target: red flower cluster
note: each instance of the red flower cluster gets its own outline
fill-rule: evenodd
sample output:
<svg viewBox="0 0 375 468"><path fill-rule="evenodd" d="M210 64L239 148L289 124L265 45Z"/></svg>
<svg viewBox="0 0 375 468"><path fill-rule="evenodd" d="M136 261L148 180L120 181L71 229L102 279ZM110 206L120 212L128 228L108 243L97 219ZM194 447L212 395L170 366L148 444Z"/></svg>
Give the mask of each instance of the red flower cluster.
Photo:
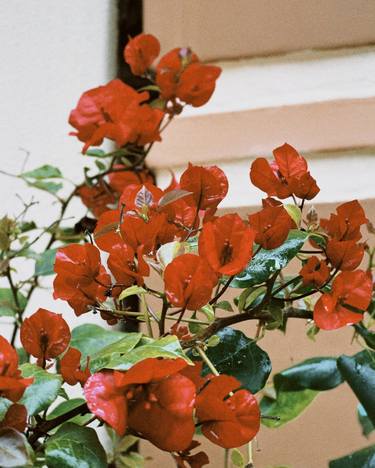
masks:
<svg viewBox="0 0 375 468"><path fill-rule="evenodd" d="M20 400L26 388L33 383L33 378L22 378L21 372L18 368L18 355L16 351L4 337L0 335L0 396L7 398L13 402Z"/></svg>
<svg viewBox="0 0 375 468"><path fill-rule="evenodd" d="M322 287L326 283L329 278L330 274L330 269L327 264L325 260L321 260L316 256L311 256L308 260L299 273L303 279L303 284L307 285L311 284L318 288Z"/></svg>
<svg viewBox="0 0 375 468"><path fill-rule="evenodd" d="M189 371L184 374L188 364L180 358L175 360L150 358L137 363L126 372L114 371L102 371L90 377L84 388L86 398L90 411L115 429L119 435L123 435L128 427L150 441L162 450L173 451L187 451L191 445L195 427L193 416L194 412L198 422L202 424L202 431L212 442L227 448L239 446L250 441L259 429L260 415L256 399L246 390L240 390L231 395L240 385L236 379L226 376L213 377L205 388L201 389L203 379L198 376L201 366L197 365L198 373ZM192 374L199 378L191 379Z"/></svg>
<svg viewBox="0 0 375 468"><path fill-rule="evenodd" d="M330 293L323 294L317 302L314 309L314 321L319 328L326 330L330 330L339 328L349 324L353 324L362 320L364 311L368 308L372 297L372 280L371 275L361 270L353 271L345 271L339 274L333 282L332 289Z"/></svg>
<svg viewBox="0 0 375 468"><path fill-rule="evenodd" d="M276 148L273 152L275 160L270 163L264 158L257 158L252 164L250 174L250 178L252 183L271 197L276 196L281 199L287 198L293 195L298 198L305 200L311 200L319 193L319 189L314 178L310 175L306 160L289 144L286 143L280 147Z"/></svg>
<svg viewBox="0 0 375 468"><path fill-rule="evenodd" d="M330 219L321 219L320 224L329 237L326 249L327 257L334 268L351 271L358 267L362 260L364 253L364 246L358 243L362 236L360 231L360 227L368 222L363 209L357 200L345 203L339 206L336 214L331 214Z"/></svg>
<svg viewBox="0 0 375 468"><path fill-rule="evenodd" d="M86 312L88 306L94 305L99 301L105 301L106 297L106 293L111 284L110 276L106 272L100 261L100 254L98 249L94 246L90 244L78 245L77 243L58 249L55 262L54 269L56 276L54 282L54 298L65 299L75 311L76 315L80 315Z"/></svg>
<svg viewBox="0 0 375 468"><path fill-rule="evenodd" d="M69 122L78 132L71 132L71 135L77 136L80 141L84 142L83 153L85 153L90 146L102 144L104 137L115 141L118 147L131 143L141 146L154 141L160 141L159 127L164 115L163 111L152 107L145 103L149 98L149 93L145 92L139 93L118 79L114 79L107 84L85 92L81 97L76 108L70 114Z"/></svg>
<svg viewBox="0 0 375 468"><path fill-rule="evenodd" d="M160 89L162 98L166 100L174 100L177 98L181 101L196 107L202 106L209 100L215 89L215 83L221 72L220 68L216 66L205 65L200 62L197 56L188 48L175 48L161 58L156 68L156 82ZM142 34L129 41L124 51L124 55L125 61L129 64L134 75L143 75L151 66L160 52L160 45L158 40L153 36L149 34Z"/></svg>

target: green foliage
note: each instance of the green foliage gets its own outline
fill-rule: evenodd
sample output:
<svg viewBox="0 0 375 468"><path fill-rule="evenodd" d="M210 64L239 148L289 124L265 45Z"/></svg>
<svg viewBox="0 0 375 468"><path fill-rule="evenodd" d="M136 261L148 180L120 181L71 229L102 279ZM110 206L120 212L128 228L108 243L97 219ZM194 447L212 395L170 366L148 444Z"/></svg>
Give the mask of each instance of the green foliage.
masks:
<svg viewBox="0 0 375 468"><path fill-rule="evenodd" d="M128 369L138 362L148 358L167 358L172 359L181 358L189 362L191 362L182 349L179 341L177 337L172 335L169 335L156 340L149 339L139 341L137 346L130 351L125 353L116 353L112 355L103 367L113 369L122 370L126 370Z"/></svg>
<svg viewBox="0 0 375 468"><path fill-rule="evenodd" d="M4 418L8 410L12 403L11 401L6 398L2 397L0 397L0 420L1 422Z"/></svg>
<svg viewBox="0 0 375 468"><path fill-rule="evenodd" d="M109 330L94 324L87 323L79 326L73 329L72 332L70 346L78 349L82 353L82 357L81 361L83 365L85 365L87 356L93 355L105 347L123 338L123 332L113 330Z"/></svg>
<svg viewBox="0 0 375 468"><path fill-rule="evenodd" d="M271 363L267 354L257 345L255 341L248 338L240 331L227 327L218 332L217 335L221 341L214 347L209 347L206 352L207 355L219 373L231 375L238 379L244 387L255 393L263 388L271 371ZM203 375L210 372L207 366L203 367Z"/></svg>
<svg viewBox="0 0 375 468"><path fill-rule="evenodd" d="M299 416L302 412L313 400L317 396L318 392L328 390L336 387L342 383L343 379L337 367L337 362L335 358L327 357L319 357L306 360L279 373L274 376L274 385L276 397L265 396L261 401L261 411L265 416L279 417L279 420L263 419L262 423L269 427L279 427L294 419Z"/></svg>
<svg viewBox="0 0 375 468"><path fill-rule="evenodd" d="M375 425L375 352L368 350L364 350L351 357L345 356L344 355L338 358L338 367L343 377L347 382L364 408L371 422Z"/></svg>
<svg viewBox="0 0 375 468"><path fill-rule="evenodd" d="M287 239L283 245L275 249L269 250L261 249L253 259L249 263L243 272L235 276L230 285L231 287L240 288L247 288L265 282L272 274L286 266L297 254L302 247L309 236L309 233L296 230L291 230Z"/></svg>
<svg viewBox="0 0 375 468"><path fill-rule="evenodd" d="M0 288L0 316L7 316L14 317L17 312L23 312L27 304L26 298L21 292L17 291L17 296L20 309L18 311L16 305L12 291L10 288Z"/></svg>
<svg viewBox="0 0 375 468"><path fill-rule="evenodd" d="M354 325L354 327L357 333L363 338L365 342L371 349L375 350L375 334L374 332L367 329L362 323L359 323Z"/></svg>
<svg viewBox="0 0 375 468"><path fill-rule="evenodd" d="M63 177L61 171L56 167L48 165L44 165L36 169L20 174L20 177L31 187L37 188L41 190L46 191L52 194L56 194L63 186L62 183L57 183L48 179L60 179Z"/></svg>
<svg viewBox="0 0 375 468"><path fill-rule="evenodd" d="M53 419L66 413L84 404L85 400L82 398L73 398L62 402L57 406L48 414L46 419L49 420ZM75 424L82 425L89 421L92 417L91 413L85 413L87 414L79 415L75 416L66 421L74 422Z"/></svg>
<svg viewBox="0 0 375 468"><path fill-rule="evenodd" d="M62 425L56 433L47 440L45 448L46 462L49 468L75 468L79 467L86 468L107 468L107 459L104 449L100 443L97 435L94 429L86 427L82 427L70 422Z"/></svg>
<svg viewBox="0 0 375 468"><path fill-rule="evenodd" d="M0 466L3 468L31 468L35 466L34 461L35 457L32 449L28 443L26 437L15 429L9 428L0 429Z"/></svg>
<svg viewBox="0 0 375 468"><path fill-rule="evenodd" d="M49 249L38 255L37 254L34 273L35 276L46 276L54 274L54 266L57 249L55 248L53 249Z"/></svg>
<svg viewBox="0 0 375 468"><path fill-rule="evenodd" d="M20 366L23 377L34 377L34 381L31 385L27 387L20 402L22 404L26 406L29 415L34 415L46 409L56 400L62 381L60 375L50 373L34 364L27 363Z"/></svg>
<svg viewBox="0 0 375 468"><path fill-rule="evenodd" d="M375 445L373 445L345 456L331 461L329 463L329 468L373 468L375 465Z"/></svg>
<svg viewBox="0 0 375 468"><path fill-rule="evenodd" d="M234 466L237 467L243 468L245 465L245 460L240 450L236 449L232 449L231 452L231 461Z"/></svg>

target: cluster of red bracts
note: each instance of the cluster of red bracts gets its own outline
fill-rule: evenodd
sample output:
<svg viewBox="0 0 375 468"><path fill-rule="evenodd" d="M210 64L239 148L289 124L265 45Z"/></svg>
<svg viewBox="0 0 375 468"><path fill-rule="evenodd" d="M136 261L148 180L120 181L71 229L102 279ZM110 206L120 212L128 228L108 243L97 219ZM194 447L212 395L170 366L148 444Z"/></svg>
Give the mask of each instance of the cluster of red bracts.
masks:
<svg viewBox="0 0 375 468"><path fill-rule="evenodd" d="M90 411L115 429L120 436L126 432L127 428L148 440L160 449L173 452L185 451L190 447L194 434L196 424L201 425L202 432L211 442L226 448L238 447L250 441L258 433L260 422L260 411L255 397L247 390L239 389L240 383L234 378L226 375L201 377L201 365L190 366L182 359L162 359L148 358L136 364L126 372L105 370L92 375L85 384L84 392Z"/></svg>
<svg viewBox="0 0 375 468"><path fill-rule="evenodd" d="M22 397L27 387L32 384L34 378L22 378L21 372L18 368L19 361L17 352L4 337L0 335L0 396L6 398L12 402L7 411L4 418L0 423L0 428L5 427L12 427L22 432L26 428L27 412L25 406L21 404L17 403Z"/></svg>
<svg viewBox="0 0 375 468"><path fill-rule="evenodd" d="M160 126L165 113L173 114L181 112L183 104L189 104L195 107L201 106L209 100L215 89L215 83L221 72L219 67L202 64L196 55L189 48L176 48L162 57L157 65L155 82L160 94L158 106L154 106L149 102L150 94L146 91L138 92L118 79L114 79L107 84L85 92L81 97L76 108L70 114L69 123L78 131L70 133L84 143L83 154L90 146L102 144L104 137L115 141L118 148L130 143L140 147L149 143L161 140L160 133ZM129 41L124 51L124 59L129 64L134 75L151 77L150 68L160 52L160 43L153 35L142 34ZM81 196L85 197L89 195L87 188Z"/></svg>
<svg viewBox="0 0 375 468"><path fill-rule="evenodd" d="M330 219L320 219L321 233L324 237L325 246L322 252L323 258L314 255L309 258L300 271L304 285L313 285L318 291L325 286L341 271L333 281L331 291L323 294L315 305L314 318L316 324L320 329L330 330L361 321L372 297L372 275L361 270L354 271L360 264L364 255L364 245L360 243L361 237L360 227L368 221L362 208L358 201L354 200L337 207L337 214L331 214ZM266 248L274 248L283 243L294 223L279 202L273 196L283 199L291 196L305 200L312 200L320 190L309 172L306 161L291 145L285 144L273 151L275 160L270 163L265 158L258 158L253 162L250 173L250 178L253 184L267 193L269 198L263 200L263 210L249 217L250 225L257 231L256 242ZM316 243L312 242L314 247L321 248Z"/></svg>
<svg viewBox="0 0 375 468"><path fill-rule="evenodd" d="M163 359L149 358L139 362L125 372L121 371L104 370L91 375L88 367L89 359L84 369L80 367L81 353L77 349L69 347L71 337L69 328L62 316L44 309L40 309L24 321L21 328L21 342L26 352L37 358L37 365L46 368L50 366L49 360L59 358L59 370L65 382L71 385L79 383L83 386L88 406L92 413L115 429L121 437L128 429L149 440L158 447L167 451L185 451L191 446L196 424L201 425L203 434L214 443L227 448L239 446L249 442L259 430L260 414L256 399L249 391L240 389L240 384L235 378L224 375L201 377L202 363L190 365L183 359ZM0 426L6 425L24 431L26 424L27 412L24 406L18 403L28 385L32 383L34 379L23 379L18 368L18 356L16 350L0 335L0 395L9 399L13 402Z"/></svg>

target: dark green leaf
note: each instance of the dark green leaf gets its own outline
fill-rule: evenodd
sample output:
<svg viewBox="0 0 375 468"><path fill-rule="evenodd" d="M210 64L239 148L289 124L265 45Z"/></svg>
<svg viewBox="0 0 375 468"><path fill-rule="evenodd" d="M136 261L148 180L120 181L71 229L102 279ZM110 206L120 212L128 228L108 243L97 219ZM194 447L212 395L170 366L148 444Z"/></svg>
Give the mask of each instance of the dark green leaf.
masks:
<svg viewBox="0 0 375 468"><path fill-rule="evenodd" d="M232 305L229 301L221 301L216 304L215 307L219 309L231 312L234 312Z"/></svg>
<svg viewBox="0 0 375 468"><path fill-rule="evenodd" d="M0 288L0 316L10 316L12 317L16 315L17 309L11 289L4 288ZM21 313L24 310L27 304L27 301L25 297L22 293L18 292L17 295Z"/></svg>
<svg viewBox="0 0 375 468"><path fill-rule="evenodd" d="M359 422L362 428L362 434L366 437L375 429L374 425L370 420L364 408L361 404L358 404L357 410L357 414Z"/></svg>
<svg viewBox="0 0 375 468"><path fill-rule="evenodd" d="M34 377L34 381L31 385L27 387L20 402L22 404L26 406L29 415L34 415L46 409L54 402L58 395L58 393L62 383L61 377L57 374L52 374L34 364L27 363L20 366L23 377Z"/></svg>
<svg viewBox="0 0 375 468"><path fill-rule="evenodd" d="M316 358L308 359L279 373L274 376L274 384L276 391L297 391L307 389L319 391L325 391L336 387L342 383L343 379L337 367L337 363L336 358L328 357L318 357Z"/></svg>
<svg viewBox="0 0 375 468"><path fill-rule="evenodd" d="M286 266L297 254L302 247L309 236L310 235L306 232L295 230L291 230L287 240L278 248L270 250L261 249L257 254L250 262L244 271L235 277L231 283L230 287L241 288L245 288L265 282L272 274Z"/></svg>
<svg viewBox="0 0 375 468"><path fill-rule="evenodd" d="M354 327L357 333L363 338L365 342L371 349L375 350L375 334L374 332L367 329L362 323L359 323L354 325Z"/></svg>
<svg viewBox="0 0 375 468"><path fill-rule="evenodd" d="M56 167L49 165L44 165L34 170L22 173L21 176L22 178L35 179L56 178L62 178L62 174L60 170Z"/></svg>
<svg viewBox="0 0 375 468"><path fill-rule="evenodd" d="M32 468L34 465L34 453L25 436L16 430L11 428L0 429L0 466L3 468Z"/></svg>
<svg viewBox="0 0 375 468"><path fill-rule="evenodd" d="M106 169L107 166L104 163L99 160L95 160L95 164L98 168L101 171L107 170Z"/></svg>
<svg viewBox="0 0 375 468"><path fill-rule="evenodd" d="M27 232L31 230L36 229L37 227L36 223L33 221L25 221L27 222L23 222L18 225L21 232Z"/></svg>
<svg viewBox="0 0 375 468"><path fill-rule="evenodd" d="M45 448L46 462L49 468L108 468L106 454L102 446L94 429L86 427L82 427L70 422L63 424L56 433L47 440Z"/></svg>
<svg viewBox="0 0 375 468"><path fill-rule="evenodd" d="M367 413L370 420L375 425L375 352L369 350L365 350L351 357L349 357L344 355L338 358L337 365L343 377L348 383Z"/></svg>
<svg viewBox="0 0 375 468"><path fill-rule="evenodd" d="M313 400L319 392L307 389L299 391L278 392L276 400L267 396L263 397L260 403L261 415L276 417L281 418L278 420L266 419L262 419L262 424L271 428L276 428L281 426L294 419L300 415Z"/></svg>
<svg viewBox="0 0 375 468"><path fill-rule="evenodd" d="M331 461L329 463L329 468L373 468L375 465L375 445L371 446L345 456Z"/></svg>
<svg viewBox="0 0 375 468"><path fill-rule="evenodd" d="M217 333L220 339L218 346L208 348L206 352L207 356L213 363L219 373L231 375L238 379L244 387L255 393L263 388L271 371L271 362L267 354L257 345L255 341L248 338L240 331L227 327ZM206 374L209 373L209 369L205 366L202 373Z"/></svg>
<svg viewBox="0 0 375 468"><path fill-rule="evenodd" d="M70 346L78 349L82 354L81 362L85 365L87 356L91 356L98 352L105 347L123 338L125 333L118 331L106 329L94 324L83 324L73 329L71 339Z"/></svg>
<svg viewBox="0 0 375 468"><path fill-rule="evenodd" d="M18 356L19 361L19 365L26 363L29 361L28 355L24 348L22 347L18 347L20 348L16 348L16 349Z"/></svg>
<svg viewBox="0 0 375 468"><path fill-rule="evenodd" d="M34 272L35 276L46 276L50 275L54 273L54 266L57 249L49 249L39 255L36 261L35 266L35 270Z"/></svg>

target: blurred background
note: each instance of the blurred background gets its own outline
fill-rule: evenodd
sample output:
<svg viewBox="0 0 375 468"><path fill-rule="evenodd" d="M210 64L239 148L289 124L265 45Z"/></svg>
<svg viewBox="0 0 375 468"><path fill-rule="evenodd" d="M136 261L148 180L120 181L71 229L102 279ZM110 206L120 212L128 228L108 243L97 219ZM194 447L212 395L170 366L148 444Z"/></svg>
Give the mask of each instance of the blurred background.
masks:
<svg viewBox="0 0 375 468"><path fill-rule="evenodd" d="M77 183L82 180L82 171L87 161L80 153L81 143L69 136L68 116L83 91L104 83L116 76L125 77L126 71L122 62L122 50L127 38L143 31L156 35L161 41L162 53L177 46L190 46L202 60L219 63L223 70L213 97L206 106L196 109L190 108L168 128L162 144L154 147L149 162L156 171L159 184L168 184L170 168L178 174L188 162L218 164L228 174L230 185L229 195L223 204L224 210L248 212L260 204L261 193L249 184L248 173L251 162L257 156L270 155L273 148L287 142L296 147L308 160L312 175L317 179L322 191L313 202L320 214L325 215L338 203L356 198L362 202L371 221L375 222L375 2L371 0L84 0L13 0L0 3L0 44L2 63L0 78L0 100L1 170L14 174L46 164L57 165L66 177ZM318 468L328 466L326 461L367 445L356 419L356 401L350 391L342 386L319 396L301 418L279 429L262 429L256 443L255 466L259 468L287 465L293 468ZM348 329L319 334L315 343L305 337L305 323L291 324L287 337L275 331L260 342L260 346L269 352L276 372L307 357L356 352L350 345L352 331ZM22 208L22 202L30 199L30 190L18 179L0 175L0 215L16 215ZM29 313L40 306L72 316L73 312L62 303L53 301L47 280L42 291L33 297ZM35 196L40 202L32 210L33 217L46 225L56 218L56 208L49 196L35 190ZM151 452L154 458L147 466L170 466L170 457ZM210 449L211 466L222 465L222 451ZM78 201L68 216L80 215ZM1 322L1 334L8 331L6 323ZM251 335L255 332L247 326L242 328ZM88 321L84 315L74 323ZM19 266L20 271L27 270L27 264Z"/></svg>

